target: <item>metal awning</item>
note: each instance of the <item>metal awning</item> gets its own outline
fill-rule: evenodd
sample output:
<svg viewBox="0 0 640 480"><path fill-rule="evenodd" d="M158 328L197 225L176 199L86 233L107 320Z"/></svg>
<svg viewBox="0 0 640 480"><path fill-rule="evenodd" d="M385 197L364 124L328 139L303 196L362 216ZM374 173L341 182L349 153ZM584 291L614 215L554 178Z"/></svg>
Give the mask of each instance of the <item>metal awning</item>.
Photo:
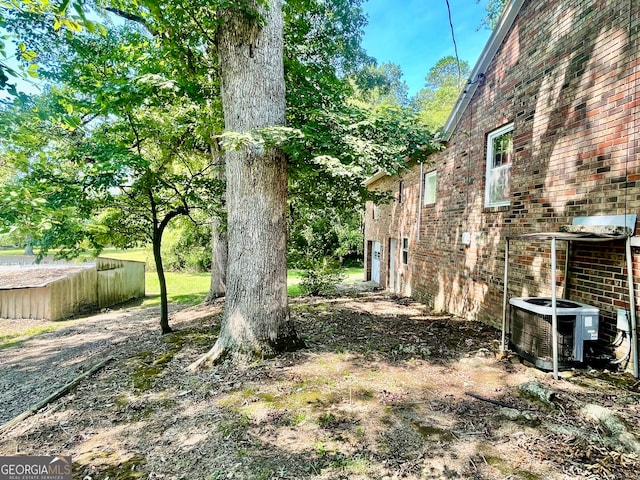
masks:
<svg viewBox="0 0 640 480"><path fill-rule="evenodd" d="M598 242L605 242L617 240L622 240L628 238L630 234L606 234L587 232L542 232L540 233L530 233L507 237L508 239L515 240L534 240L541 241L554 239L569 241Z"/></svg>
<svg viewBox="0 0 640 480"><path fill-rule="evenodd" d="M566 241L567 251L565 266L565 282L568 277L569 249L571 241L588 242L597 242L626 241L625 255L627 264L627 269L629 293L629 303L631 326L631 336L630 340L633 354L633 370L635 378L639 377L638 349L635 294L633 279L633 258L631 254L631 239L635 230L636 214L632 215L619 215L584 217L574 217L572 226L565 228L571 231L537 232L506 237L504 277L503 310L501 348L503 352L506 348L506 328L508 297L509 247L510 241L551 241L551 272L552 308L552 347L554 380L558 380L558 351L556 273L557 256L556 247L557 240Z"/></svg>

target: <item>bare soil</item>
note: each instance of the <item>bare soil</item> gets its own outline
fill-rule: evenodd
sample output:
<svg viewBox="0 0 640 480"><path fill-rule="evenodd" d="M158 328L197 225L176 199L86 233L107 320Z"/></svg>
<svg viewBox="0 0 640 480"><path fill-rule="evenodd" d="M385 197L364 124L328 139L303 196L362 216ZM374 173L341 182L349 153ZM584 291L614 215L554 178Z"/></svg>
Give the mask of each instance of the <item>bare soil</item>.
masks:
<svg viewBox="0 0 640 480"><path fill-rule="evenodd" d="M561 380L522 364L515 356L498 356L499 332L483 324L429 313L422 304L374 292L329 298L298 299L291 304L292 314L308 348L237 369L225 364L193 374L184 370L214 343L221 316L221 304L172 311L173 335L159 336L157 309L113 311L76 321L59 331L40 335L0 352L0 422L6 421L109 355L113 360L66 395L0 435L0 455L73 455L75 480L140 479L517 479L640 479L639 444L640 395L637 381L627 374L588 369L566 372ZM522 395L520 386L532 383L555 394L549 403Z"/></svg>

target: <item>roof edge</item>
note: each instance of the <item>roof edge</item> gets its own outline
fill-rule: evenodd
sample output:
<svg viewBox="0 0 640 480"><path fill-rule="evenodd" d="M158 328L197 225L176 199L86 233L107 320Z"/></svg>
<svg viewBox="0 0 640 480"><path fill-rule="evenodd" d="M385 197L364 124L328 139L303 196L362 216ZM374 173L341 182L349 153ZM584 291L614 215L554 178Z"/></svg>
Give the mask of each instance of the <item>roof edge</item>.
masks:
<svg viewBox="0 0 640 480"><path fill-rule="evenodd" d="M363 185L366 187L380 179L386 176L389 176L390 174L384 171L381 170L377 172L377 173L370 177L364 180Z"/></svg>
<svg viewBox="0 0 640 480"><path fill-rule="evenodd" d="M453 110L446 122L444 128L445 133L442 139L445 141L449 141L467 107L479 85L483 82L486 69L496 54L508 32L512 26L519 11L526 0L512 0L507 3L498 24L493 31L472 71L465 88L459 97Z"/></svg>

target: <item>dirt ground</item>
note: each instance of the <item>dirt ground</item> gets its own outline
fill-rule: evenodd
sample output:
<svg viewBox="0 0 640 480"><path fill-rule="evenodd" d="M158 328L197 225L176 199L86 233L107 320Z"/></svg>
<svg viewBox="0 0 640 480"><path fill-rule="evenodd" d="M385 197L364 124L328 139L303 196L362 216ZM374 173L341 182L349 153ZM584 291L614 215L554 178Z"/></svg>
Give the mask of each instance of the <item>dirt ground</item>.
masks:
<svg viewBox="0 0 640 480"><path fill-rule="evenodd" d="M99 371L59 399L0 435L0 455L72 455L75 480L151 479L489 479L640 479L640 423L640 395L636 379L626 374L591 369L566 372L557 382L548 374L525 366L514 356L499 357L499 331L485 325L446 316L431 315L421 304L376 293L361 293L332 298L295 299L291 304L292 315L308 348L236 370L225 364L193 374L184 370L214 343L221 316L221 306L202 306L173 311L171 321L176 333L160 337L156 309L119 310L72 322L62 330L41 335L0 352L0 422L6 421L104 358L114 358ZM534 399L522 390L532 389L553 394L549 401Z"/></svg>

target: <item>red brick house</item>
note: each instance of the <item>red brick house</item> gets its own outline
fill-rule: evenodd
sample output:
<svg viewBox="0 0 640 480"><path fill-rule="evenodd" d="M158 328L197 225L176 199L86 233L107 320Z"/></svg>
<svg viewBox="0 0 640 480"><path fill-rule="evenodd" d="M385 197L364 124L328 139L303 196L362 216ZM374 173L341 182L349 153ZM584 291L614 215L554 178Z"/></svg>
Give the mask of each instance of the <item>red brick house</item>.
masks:
<svg viewBox="0 0 640 480"><path fill-rule="evenodd" d="M369 189L395 192L395 201L384 205L366 205L365 250L367 276L389 290L421 300L432 308L500 326L502 315L505 239L522 233L555 231L580 216L637 214L640 210L640 10L636 0L511 0L485 48L445 128L444 149L398 175L377 174L365 182ZM601 338L606 339L616 334L616 309L630 307L624 241L599 244L575 242L570 252L567 279L564 268L557 267L557 295L599 307ZM551 296L549 244L537 242L519 242L511 246L508 296ZM635 284L640 283L640 243L632 238Z"/></svg>

